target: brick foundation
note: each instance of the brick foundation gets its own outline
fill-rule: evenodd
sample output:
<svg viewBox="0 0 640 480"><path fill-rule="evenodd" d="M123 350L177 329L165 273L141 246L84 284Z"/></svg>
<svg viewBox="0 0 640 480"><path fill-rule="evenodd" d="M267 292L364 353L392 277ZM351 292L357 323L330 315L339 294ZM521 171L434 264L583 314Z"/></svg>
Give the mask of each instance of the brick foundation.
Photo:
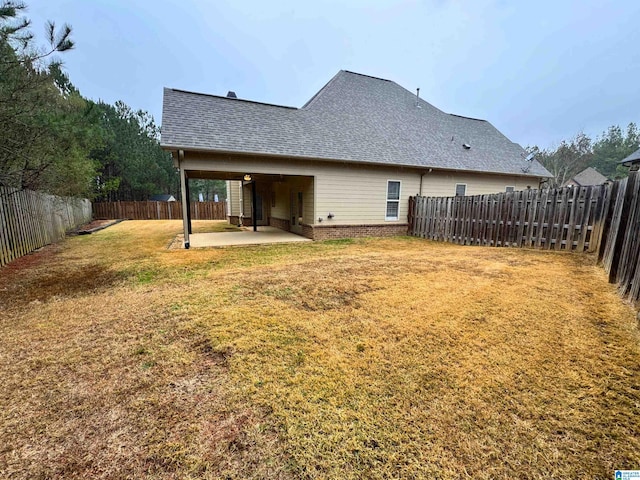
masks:
<svg viewBox="0 0 640 480"><path fill-rule="evenodd" d="M310 225L305 224L301 224L302 230L302 236L303 236L310 239L315 240L314 235L314 227Z"/></svg>
<svg viewBox="0 0 640 480"><path fill-rule="evenodd" d="M290 231L290 222L287 220L282 219L274 217L270 217L269 220L269 225L276 228L286 231Z"/></svg>
<svg viewBox="0 0 640 480"><path fill-rule="evenodd" d="M408 223L401 224L364 225L317 225L315 226L303 225L303 235L314 240L321 240L345 238L374 237L385 237L403 235L407 235L408 229ZM305 234L305 227L311 229L311 236Z"/></svg>
<svg viewBox="0 0 640 480"><path fill-rule="evenodd" d="M408 231L408 223L400 224L353 225L314 225L301 224L301 235L312 240L322 240L348 238L371 237L385 237L403 235L407 235ZM269 217L269 225L276 228L286 231L291 231L290 221L274 217ZM228 216L229 223L237 226L240 220L238 216ZM252 221L251 217L243 217L243 226L252 227Z"/></svg>

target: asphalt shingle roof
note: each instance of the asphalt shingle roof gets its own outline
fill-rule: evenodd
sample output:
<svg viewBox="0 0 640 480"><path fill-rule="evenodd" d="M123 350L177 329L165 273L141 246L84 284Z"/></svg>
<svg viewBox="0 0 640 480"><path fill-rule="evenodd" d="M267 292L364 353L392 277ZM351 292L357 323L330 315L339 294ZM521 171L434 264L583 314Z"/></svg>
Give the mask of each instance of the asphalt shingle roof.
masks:
<svg viewBox="0 0 640 480"><path fill-rule="evenodd" d="M634 152L618 163L624 164L627 163L636 162L640 161L640 149L638 149L638 150Z"/></svg>
<svg viewBox="0 0 640 480"><path fill-rule="evenodd" d="M574 176L572 180L581 186L586 186L599 185L605 183L609 179L603 175L593 168L589 167Z"/></svg>
<svg viewBox="0 0 640 480"><path fill-rule="evenodd" d="M391 81L341 70L333 79L300 109L164 88L161 145L168 150L194 150L232 152L369 163L476 171L544 177L551 176L537 161L525 161L526 153L522 147L510 141L488 122L445 113ZM469 145L471 149L464 149L463 144Z"/></svg>

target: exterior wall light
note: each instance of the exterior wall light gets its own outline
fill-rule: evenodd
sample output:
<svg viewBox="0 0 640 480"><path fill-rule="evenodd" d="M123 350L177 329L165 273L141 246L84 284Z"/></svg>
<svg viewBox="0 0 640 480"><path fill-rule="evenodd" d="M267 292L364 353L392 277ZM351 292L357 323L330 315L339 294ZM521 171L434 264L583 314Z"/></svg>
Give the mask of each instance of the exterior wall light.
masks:
<svg viewBox="0 0 640 480"><path fill-rule="evenodd" d="M244 181L251 181L252 179L251 175L249 174L245 174L243 178L244 178Z"/></svg>

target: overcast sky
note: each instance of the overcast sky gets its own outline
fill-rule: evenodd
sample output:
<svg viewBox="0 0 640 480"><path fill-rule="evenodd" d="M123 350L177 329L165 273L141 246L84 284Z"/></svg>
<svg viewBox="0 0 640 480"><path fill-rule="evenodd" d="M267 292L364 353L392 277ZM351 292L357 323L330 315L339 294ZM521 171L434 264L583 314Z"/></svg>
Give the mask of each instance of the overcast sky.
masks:
<svg viewBox="0 0 640 480"><path fill-rule="evenodd" d="M443 0L404 1L338 0L245 1L239 0L26 0L36 36L43 42L45 20L72 24L76 49L61 56L71 80L86 97L111 103L121 99L133 108L149 111L160 124L163 86L221 95L232 89L243 99L300 107L341 69L390 79L413 92L419 86L422 98L446 112L488 120L512 140L523 145L551 146L582 131L594 137L611 125L625 126L630 122L640 123L640 0L597 1Z"/></svg>

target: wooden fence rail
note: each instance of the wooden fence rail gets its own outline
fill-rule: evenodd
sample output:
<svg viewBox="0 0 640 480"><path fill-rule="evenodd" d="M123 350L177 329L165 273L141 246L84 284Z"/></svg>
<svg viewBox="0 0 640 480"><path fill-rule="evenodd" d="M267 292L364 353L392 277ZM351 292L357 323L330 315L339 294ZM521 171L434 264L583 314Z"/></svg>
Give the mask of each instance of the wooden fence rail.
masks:
<svg viewBox="0 0 640 480"><path fill-rule="evenodd" d="M90 201L86 199L59 197L42 193L25 190L19 190L0 187L0 267L42 246L61 240L68 231L91 220L92 213Z"/></svg>
<svg viewBox="0 0 640 480"><path fill-rule="evenodd" d="M182 207L181 202L137 201L135 202L101 202L93 204L94 218L99 219L124 219L139 220L158 219L162 220L171 219L182 219ZM226 202L192 202L190 206L192 220L225 220L227 211Z"/></svg>
<svg viewBox="0 0 640 480"><path fill-rule="evenodd" d="M409 208L409 235L466 245L525 247L560 250L597 251L602 233L604 220L611 194L611 184L601 186L520 191L464 197L411 197Z"/></svg>

